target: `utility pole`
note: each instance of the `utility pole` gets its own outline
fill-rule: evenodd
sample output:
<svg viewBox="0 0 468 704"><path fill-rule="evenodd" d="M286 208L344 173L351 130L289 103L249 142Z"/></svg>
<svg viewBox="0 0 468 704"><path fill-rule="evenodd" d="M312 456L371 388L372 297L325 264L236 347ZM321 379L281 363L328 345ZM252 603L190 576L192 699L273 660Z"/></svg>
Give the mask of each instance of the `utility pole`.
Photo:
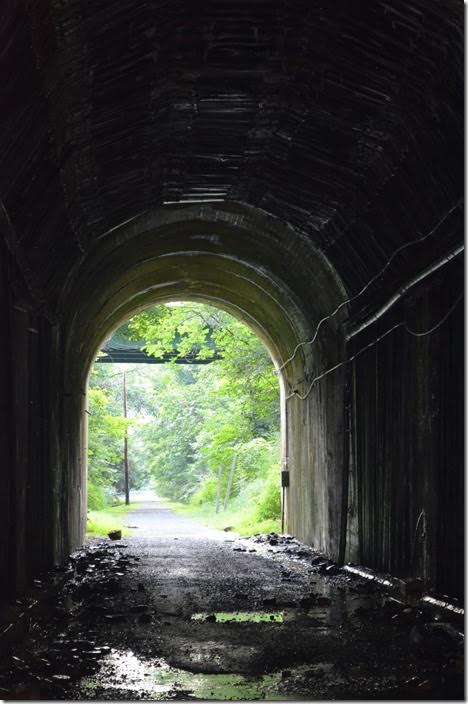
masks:
<svg viewBox="0 0 468 704"><path fill-rule="evenodd" d="M129 505L130 501L129 490L129 478L128 455L128 437L127 426L125 426L124 433L124 477L125 499L125 504ZM126 383L126 374L124 371L123 376L123 387L122 391L123 403L123 414L125 419L127 419L127 406Z"/></svg>

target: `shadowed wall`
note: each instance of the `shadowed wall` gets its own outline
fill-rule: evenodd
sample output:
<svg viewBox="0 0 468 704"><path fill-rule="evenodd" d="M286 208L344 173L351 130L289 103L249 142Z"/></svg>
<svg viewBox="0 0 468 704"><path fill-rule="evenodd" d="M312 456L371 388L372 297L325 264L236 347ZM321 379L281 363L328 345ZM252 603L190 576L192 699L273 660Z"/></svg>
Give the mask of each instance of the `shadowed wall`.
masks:
<svg viewBox="0 0 468 704"><path fill-rule="evenodd" d="M338 2L330 4L276 0L146 3L75 0L65 3L13 0L2 7L0 24L3 106L0 122L0 335L2 489L0 493L2 594L20 593L33 575L63 559L82 537L84 404L87 371L98 346L110 331L143 305L176 297L212 301L239 315L262 337L279 366L320 327L315 344L303 346L283 372L283 413L291 483L287 499L289 529L316 548L404 576L422 576L430 586L454 595L462 592L463 461L462 442L463 337L461 300L441 325L463 289L460 255L443 262L463 241L463 8L458 2ZM402 298L360 332L349 336L382 309L400 289ZM414 332L434 331L418 338L401 327L384 334L401 320ZM353 360L313 383L315 377L359 353ZM430 267L434 272L413 286L406 285ZM337 314L320 323L345 301Z"/></svg>

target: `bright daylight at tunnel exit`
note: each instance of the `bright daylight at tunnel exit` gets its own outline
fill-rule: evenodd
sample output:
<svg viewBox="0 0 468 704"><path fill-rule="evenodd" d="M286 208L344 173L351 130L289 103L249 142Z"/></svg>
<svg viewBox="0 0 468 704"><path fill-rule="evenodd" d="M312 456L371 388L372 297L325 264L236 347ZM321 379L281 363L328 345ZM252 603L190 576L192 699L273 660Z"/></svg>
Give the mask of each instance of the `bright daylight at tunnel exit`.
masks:
<svg viewBox="0 0 468 704"><path fill-rule="evenodd" d="M38 0L1 3L0 222L0 699L7 701L261 701L463 701L464 695L465 538L464 7L458 0L384 0L317 3L310 0Z"/></svg>
<svg viewBox="0 0 468 704"><path fill-rule="evenodd" d="M280 401L278 377L266 348L248 327L224 311L205 304L177 302L145 309L119 328L106 340L91 369L88 384L88 430L87 533L88 537L107 536L196 533L198 523L176 519L180 515L198 518L202 532L205 525L246 535L279 531L284 525L280 495Z"/></svg>

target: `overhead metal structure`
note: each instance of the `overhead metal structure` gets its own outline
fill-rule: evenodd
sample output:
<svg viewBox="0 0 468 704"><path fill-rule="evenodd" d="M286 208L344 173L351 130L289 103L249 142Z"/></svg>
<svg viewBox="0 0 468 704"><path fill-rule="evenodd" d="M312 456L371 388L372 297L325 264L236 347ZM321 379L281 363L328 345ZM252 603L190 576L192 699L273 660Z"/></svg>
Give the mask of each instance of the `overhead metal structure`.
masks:
<svg viewBox="0 0 468 704"><path fill-rule="evenodd" d="M96 358L94 363L116 363L139 364L165 364L171 362L178 364L189 365L205 365L221 359L221 355L215 351L212 357L207 358L199 357L196 350L181 357L174 344L174 352L160 356L148 355L144 348L146 343L142 340L138 341L132 341L117 331L109 337L101 348L100 353Z"/></svg>

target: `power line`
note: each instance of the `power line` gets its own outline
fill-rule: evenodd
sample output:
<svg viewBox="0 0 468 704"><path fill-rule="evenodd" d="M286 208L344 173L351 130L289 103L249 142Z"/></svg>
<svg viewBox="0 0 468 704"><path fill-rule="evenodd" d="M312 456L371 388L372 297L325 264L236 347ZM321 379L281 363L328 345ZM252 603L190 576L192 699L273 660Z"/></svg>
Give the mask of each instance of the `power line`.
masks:
<svg viewBox="0 0 468 704"><path fill-rule="evenodd" d="M293 361L300 348L307 345L312 345L315 341L322 325L328 320L332 319L345 306L351 303L360 297L376 280L382 276L392 263L395 258L400 252L413 245L423 242L434 234L443 223L458 208L462 205L462 199L459 199L456 204L451 207L430 231L423 236L410 241L402 245L395 250L381 270L375 275L368 282L358 293L343 301L329 314L321 319L317 325L313 337L309 340L298 343L290 357L277 368L276 373L281 372L287 365Z"/></svg>
<svg viewBox="0 0 468 704"><path fill-rule="evenodd" d="M393 326L388 330L373 341L362 348L357 352L347 359L326 370L314 378L310 384L306 394L300 394L295 390L286 397L286 401L293 397L297 397L301 400L306 400L317 382L329 374L341 367L349 363L358 357L365 351L374 346L396 329L402 327L409 334L416 337L422 337L431 334L441 327L453 311L463 297L463 291L457 298L451 307L441 320L431 328L425 331L420 332L414 331L408 328L405 321L401 321Z"/></svg>
<svg viewBox="0 0 468 704"><path fill-rule="evenodd" d="M405 330L411 335L418 337L422 337L430 334L439 328L451 314L459 302L463 297L463 292L457 298L455 302L444 317L434 326L430 329L426 331L421 332L411 331L405 324Z"/></svg>

